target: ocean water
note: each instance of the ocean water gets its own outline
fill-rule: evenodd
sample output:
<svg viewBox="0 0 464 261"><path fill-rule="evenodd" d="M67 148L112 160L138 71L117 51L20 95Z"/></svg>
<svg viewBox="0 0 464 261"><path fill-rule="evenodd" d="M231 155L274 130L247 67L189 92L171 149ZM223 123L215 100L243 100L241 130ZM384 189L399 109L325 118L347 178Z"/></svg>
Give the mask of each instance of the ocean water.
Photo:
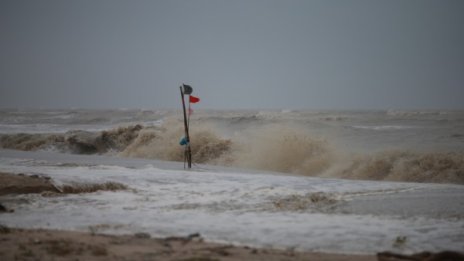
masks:
<svg viewBox="0 0 464 261"><path fill-rule="evenodd" d="M156 236L184 235L199 232L208 240L235 244L343 253L372 253L388 250L406 253L421 251L464 250L464 167L463 158L464 112L456 111L231 111L197 111L190 118L194 166L192 170L183 170L183 148L178 144L183 132L181 113L177 111L126 110L92 111L86 110L36 111L5 110L0 112L0 172L49 175L58 187L64 184L118 182L129 186L130 190L114 192L100 192L50 197L39 195L10 195L0 197L0 202L16 212L0 215L0 223L10 226L67 229L117 234L143 232Z"/></svg>
<svg viewBox="0 0 464 261"><path fill-rule="evenodd" d="M464 184L464 111L454 111L282 111L222 111L206 110L194 112L190 119L191 139L194 163L201 163L289 173L308 176L360 179ZM182 113L178 111L122 110L95 111L89 110L36 111L4 110L0 112L0 148L35 151L48 150L78 154L108 154L126 157L156 159L172 161L183 161L183 151L178 142L184 136Z"/></svg>

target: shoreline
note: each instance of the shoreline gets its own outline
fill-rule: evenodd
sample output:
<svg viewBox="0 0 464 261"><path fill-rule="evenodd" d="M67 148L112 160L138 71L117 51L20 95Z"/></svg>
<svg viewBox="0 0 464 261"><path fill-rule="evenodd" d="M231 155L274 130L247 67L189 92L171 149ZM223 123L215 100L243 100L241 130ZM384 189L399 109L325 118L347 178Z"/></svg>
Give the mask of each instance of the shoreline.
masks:
<svg viewBox="0 0 464 261"><path fill-rule="evenodd" d="M291 250L281 250L266 248L258 248L206 242L197 234L184 237L152 238L147 234L139 233L132 235L113 235L93 234L89 232L82 232L44 229L32 229L10 228L0 226L0 259L5 260L110 260L200 260L206 261L219 260L264 260L268 261L277 260L324 260L328 261L343 260L352 261L356 260L363 261L373 261L378 259L373 255L354 255L312 252L299 252Z"/></svg>
<svg viewBox="0 0 464 261"><path fill-rule="evenodd" d="M382 252L375 255L347 254L301 251L295 251L291 249L284 250L269 248L257 248L245 246L238 246L204 241L201 235L197 234L181 237L151 238L147 233L138 233L130 235L111 235L86 232L46 229L33 229L11 228L0 225L0 258L5 261L12 260L86 260L90 261L111 260L148 260L171 261L215 261L219 260L230 261L248 260L277 261L290 260L339 261L455 261L464 260L464 253L445 251L437 253L423 252L410 255L405 255L388 252Z"/></svg>

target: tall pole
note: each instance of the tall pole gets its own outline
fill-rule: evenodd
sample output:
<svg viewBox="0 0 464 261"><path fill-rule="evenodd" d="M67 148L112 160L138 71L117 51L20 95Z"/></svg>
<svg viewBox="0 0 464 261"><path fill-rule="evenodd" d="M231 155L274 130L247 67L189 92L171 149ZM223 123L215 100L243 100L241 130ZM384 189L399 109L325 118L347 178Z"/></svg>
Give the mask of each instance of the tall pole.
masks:
<svg viewBox="0 0 464 261"><path fill-rule="evenodd" d="M180 90L183 108L184 121L185 133L185 137L187 142L186 147L186 156L188 164L188 167L190 170L191 166L191 152L189 134L189 128L187 122L187 117L185 104L184 95L182 88L182 86L180 86Z"/></svg>

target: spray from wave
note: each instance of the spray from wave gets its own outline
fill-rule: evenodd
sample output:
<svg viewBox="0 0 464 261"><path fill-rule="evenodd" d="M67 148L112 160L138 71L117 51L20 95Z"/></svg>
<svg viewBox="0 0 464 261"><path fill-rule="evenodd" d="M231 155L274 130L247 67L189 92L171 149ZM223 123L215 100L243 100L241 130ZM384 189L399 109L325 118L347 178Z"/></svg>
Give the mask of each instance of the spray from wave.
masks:
<svg viewBox="0 0 464 261"><path fill-rule="evenodd" d="M214 126L200 121L191 125L192 156L195 163L202 163L250 168L311 176L358 179L464 184L464 154L457 152L448 153L442 152L425 153L402 150L393 150L361 155L354 155L340 151L330 145L326 140L315 138L305 130L296 127L273 124L242 131L228 139L222 138ZM62 134L0 134L0 147L5 148L24 150L56 149L60 151L83 154L96 154L110 153L128 157L135 157L176 161L183 161L184 151L179 142L184 133L180 119L171 118L165 120L162 126L144 127L140 125L129 126L101 132L72 131Z"/></svg>
<svg viewBox="0 0 464 261"><path fill-rule="evenodd" d="M332 151L328 144L325 140L313 138L305 132L296 128L284 127L277 125L268 125L268 126L257 128L242 135L234 141L228 154L221 158L216 160L217 163L242 167L259 169L306 175L316 175L327 169L333 159Z"/></svg>
<svg viewBox="0 0 464 261"><path fill-rule="evenodd" d="M141 131L135 140L120 153L120 155L130 157L137 157L176 161L183 161L184 151L179 144L179 140L184 136L184 129L178 126L183 126L181 122L177 120L172 119L166 120L162 126L158 128L147 128ZM211 127L195 124L191 129L190 135L191 139L192 157L196 163L210 163L230 150L231 141L219 138L215 133L211 131Z"/></svg>

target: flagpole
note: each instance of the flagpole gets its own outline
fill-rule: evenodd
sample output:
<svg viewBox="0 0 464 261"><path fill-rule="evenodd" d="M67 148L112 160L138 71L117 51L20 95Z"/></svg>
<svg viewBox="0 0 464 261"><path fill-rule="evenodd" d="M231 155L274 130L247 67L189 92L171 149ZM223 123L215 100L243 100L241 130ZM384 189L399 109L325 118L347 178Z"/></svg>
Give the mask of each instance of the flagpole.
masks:
<svg viewBox="0 0 464 261"><path fill-rule="evenodd" d="M188 111L187 118L188 116L187 121L187 125L189 129L190 118L191 112L190 94L189 96Z"/></svg>
<svg viewBox="0 0 464 261"><path fill-rule="evenodd" d="M190 146L189 129L187 121L186 109L185 106L184 93L182 89L182 86L180 86L180 90L182 103L183 109L184 120L185 136L187 144L186 145L186 155L184 155L184 165L185 163L185 157L187 158L188 166L189 170L191 167L191 150Z"/></svg>
<svg viewBox="0 0 464 261"><path fill-rule="evenodd" d="M187 151L188 165L190 169L191 167L191 161L192 163L191 156L192 158L191 153L190 140L189 136L190 120L190 115L191 111L190 104L190 93L189 96L188 110L187 115L187 125L188 135Z"/></svg>

